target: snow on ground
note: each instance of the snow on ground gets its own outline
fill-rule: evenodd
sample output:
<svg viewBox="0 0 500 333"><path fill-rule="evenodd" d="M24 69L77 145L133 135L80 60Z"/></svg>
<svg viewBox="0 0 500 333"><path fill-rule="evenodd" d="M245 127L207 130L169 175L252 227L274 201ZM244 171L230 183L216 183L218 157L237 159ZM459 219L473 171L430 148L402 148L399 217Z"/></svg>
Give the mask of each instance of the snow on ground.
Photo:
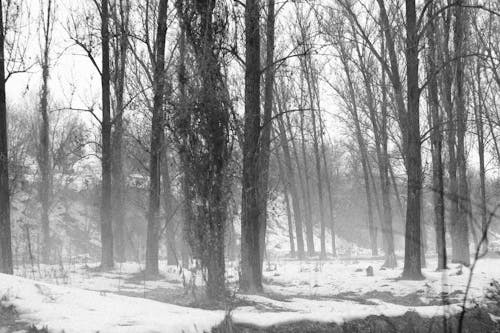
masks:
<svg viewBox="0 0 500 333"><path fill-rule="evenodd" d="M374 315L398 316L408 311L415 311L426 317L459 312L470 270L451 264L450 269L444 272L434 272L435 260L428 259L428 268L424 269L425 281L403 281L398 279L402 272L402 268L381 270L382 260L345 260L339 259L323 261L316 260L300 261L281 258L264 264L265 293L257 296L236 294L236 307L232 312L233 321L265 326L303 320L341 323L348 320ZM22 319L48 327L55 333L63 329L67 332L155 332L159 331L178 332L199 332L208 331L223 320L224 310L204 310L170 304L190 305L186 290L185 283L190 277L190 272L161 262L162 278L152 281L142 280L141 265L133 263L120 264L113 272L100 273L82 264L65 267L43 267L38 271L17 270L17 274L53 283L47 284L21 278L0 275L0 296L5 295L21 314ZM474 273L470 290L470 299L481 303L492 279L500 277L500 257L480 259ZM229 281L235 282L236 267L229 266ZM440 305L443 295L447 295L452 305L444 307ZM369 278L364 270L369 266L374 267L374 276ZM135 297L118 296L114 294L126 295ZM198 278L197 285L202 284Z"/></svg>
<svg viewBox="0 0 500 333"><path fill-rule="evenodd" d="M47 326L51 332L82 333L108 332L112 333L117 332L207 332L224 318L224 311L209 311L184 307L138 298L127 297L53 285L0 274L0 293L6 300L5 305L13 305L20 314L20 319L35 324L40 328Z"/></svg>

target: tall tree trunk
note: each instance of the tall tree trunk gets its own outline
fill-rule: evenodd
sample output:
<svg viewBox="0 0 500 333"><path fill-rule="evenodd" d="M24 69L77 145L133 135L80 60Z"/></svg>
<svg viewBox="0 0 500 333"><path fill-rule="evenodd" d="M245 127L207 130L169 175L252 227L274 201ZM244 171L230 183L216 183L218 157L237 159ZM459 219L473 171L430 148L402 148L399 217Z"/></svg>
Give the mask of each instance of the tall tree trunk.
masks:
<svg viewBox="0 0 500 333"><path fill-rule="evenodd" d="M0 0L0 89L0 273L13 274L12 252L11 239L10 210L9 176L8 169L8 160L7 121L6 97L5 86L5 54L4 50L5 36L5 31L3 19L3 1Z"/></svg>
<svg viewBox="0 0 500 333"><path fill-rule="evenodd" d="M480 171L479 169L480 183L480 196L481 204L480 202L481 225L481 237L484 237L485 243L482 250L486 252L488 245L488 233L487 213L486 190L486 181L485 156L485 140L483 118L482 102L484 99L483 92L481 84L482 80L481 69L481 64L478 58L476 66L477 94L477 98L475 98L475 116L477 132L479 163Z"/></svg>
<svg viewBox="0 0 500 333"><path fill-rule="evenodd" d="M102 93L102 122L101 126L102 144L102 188L101 211L101 236L102 250L101 267L108 270L114 266L113 243L112 212L112 208L111 169L111 133L112 125L110 111L110 76L109 15L109 4L108 0L102 0L101 7L101 27L102 49L102 73L101 77Z"/></svg>
<svg viewBox="0 0 500 333"><path fill-rule="evenodd" d="M242 265L240 281L240 289L244 291L257 292L262 290L262 279L260 259L259 237L260 229L259 192L259 153L260 119L260 38L259 25L260 9L258 0L247 0L245 11L246 60L245 75L245 104L244 127L243 160L242 195L241 236L241 257Z"/></svg>
<svg viewBox="0 0 500 333"><path fill-rule="evenodd" d="M174 206L175 199L172 190L172 185L170 175L169 159L167 146L165 142L163 149L163 163L162 170L163 192L164 203L165 219L166 244L167 254L167 265L179 265L178 254L178 250L176 244L176 239L175 212L176 208Z"/></svg>
<svg viewBox="0 0 500 333"><path fill-rule="evenodd" d="M438 257L437 270L447 269L446 236L445 211L444 200L444 191L442 153L442 117L440 116L439 105L436 57L436 39L434 17L435 7L432 3L428 10L428 14L429 26L427 30L427 41L428 45L427 58L428 101L429 109L429 126L431 129L432 178L432 194L434 210L434 219L436 242L436 250Z"/></svg>
<svg viewBox="0 0 500 333"><path fill-rule="evenodd" d="M264 114L261 134L259 159L260 167L259 193L260 201L259 215L260 223L259 237L260 249L260 258L262 266L265 250L265 240L267 225L267 212L268 190L269 168L270 149L272 125L273 91L275 70L273 65L274 61L274 49L275 15L275 0L268 0L266 35L266 65L264 91Z"/></svg>
<svg viewBox="0 0 500 333"><path fill-rule="evenodd" d="M154 101L151 128L151 137L150 160L149 170L150 176L149 207L147 233L146 256L146 273L150 275L158 275L159 271L158 264L160 228L159 214L161 195L161 160L163 145L163 123L164 119L163 112L165 84L165 50L167 26L167 22L168 0L160 0L158 10L158 17L155 50L154 83Z"/></svg>
<svg viewBox="0 0 500 333"><path fill-rule="evenodd" d="M406 229L405 232L405 255L403 275L403 279L422 279L421 266L421 221L420 217L421 213L421 142L419 120L419 104L418 59L418 48L419 42L416 15L415 0L406 0L406 30L407 34L406 43L407 83L407 114L405 128L407 132L407 138L406 153L408 182L407 199Z"/></svg>
<svg viewBox="0 0 500 333"><path fill-rule="evenodd" d="M126 70L126 64L128 48L128 18L130 7L129 0L119 0L119 12L120 22L117 22L117 33L119 37L119 42L118 51L116 57L116 70L115 84L116 106L114 120L113 143L112 169L113 171L112 177L113 197L113 219L115 254L117 262L126 262L125 245L125 215L123 191L124 178L123 171L123 159L122 155L123 145L123 123L124 103L124 97Z"/></svg>
<svg viewBox="0 0 500 333"><path fill-rule="evenodd" d="M51 186L52 182L51 177L50 144L50 138L49 131L50 125L48 107L48 101L49 89L48 85L49 75L49 56L52 26L52 0L48 0L46 17L43 17L44 22L43 33L43 53L41 58L42 76L42 84L40 100L40 109L42 121L40 128L40 140L39 165L41 177L40 190L41 213L42 235L42 262L46 263L50 262L51 243L50 236L50 224L49 217ZM45 16L43 10L41 15Z"/></svg>
<svg viewBox="0 0 500 333"><path fill-rule="evenodd" d="M188 185L186 181L186 172L188 172L184 157L181 153L181 163L183 170L183 175L181 183L182 192L184 195L184 199L182 205L182 226L180 229L182 236L180 237L182 245L181 250L182 263L183 267L189 267L189 251L186 232L187 228L192 222L188 222L187 219L193 219L194 214L192 211L191 201L189 194ZM186 64L186 37L184 29L185 29L184 24L180 24L179 49L179 65L178 63L177 73L179 85L179 96L180 112L187 113L187 106L186 85L187 81Z"/></svg>
<svg viewBox="0 0 500 333"><path fill-rule="evenodd" d="M455 10L454 42L455 56L455 105L457 125L457 146L456 150L457 156L458 180L458 194L457 241L458 239L457 257L453 258L455 262L459 262L467 266L470 265L469 238L469 231L468 220L469 214L467 205L469 197L468 193L467 174L467 168L465 152L465 137L467 126L467 116L464 83L464 70L465 62L463 55L465 44L465 23L467 19L464 14L462 6L467 1L459 0Z"/></svg>

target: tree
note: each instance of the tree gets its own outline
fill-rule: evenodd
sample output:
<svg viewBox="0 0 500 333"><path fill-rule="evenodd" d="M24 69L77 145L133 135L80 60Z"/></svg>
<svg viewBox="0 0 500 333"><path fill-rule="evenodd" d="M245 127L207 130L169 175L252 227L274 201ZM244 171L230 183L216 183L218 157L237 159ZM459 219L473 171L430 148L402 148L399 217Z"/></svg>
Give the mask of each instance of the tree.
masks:
<svg viewBox="0 0 500 333"><path fill-rule="evenodd" d="M264 112L261 132L259 161L260 175L258 192L260 199L259 214L260 224L259 237L261 264L262 266L265 250L265 240L267 225L267 204L268 200L269 164L271 149L271 142L273 103L274 80L275 72L274 64L275 14L275 0L268 0L266 34L266 64L264 86Z"/></svg>
<svg viewBox="0 0 500 333"><path fill-rule="evenodd" d="M226 17L221 13L226 13L226 4L214 1L177 0L175 4L182 25L194 57L192 69L198 79L189 81L193 94L186 95L185 103L177 107L176 128L179 144L178 148L183 170L183 184L186 207L185 212L189 214L186 218L185 232L194 258L199 259L204 272L206 283L206 291L208 298L215 301L224 299L226 294L225 285L224 237L227 222L228 182L226 172L231 151L229 145L229 133L230 107L225 79L221 71L223 56L218 43L227 31ZM260 267L258 255L255 263ZM258 248L258 243L254 245Z"/></svg>
<svg viewBox="0 0 500 333"><path fill-rule="evenodd" d="M457 132L456 152L458 173L458 212L456 224L457 229L457 247L453 261L461 263L467 266L470 265L469 234L469 228L468 224L469 210L467 205L469 199L467 177L467 170L465 146L465 138L467 126L467 116L465 96L464 77L464 68L465 64L464 53L466 33L465 27L468 19L464 13L463 5L467 2L463 0L458 0L455 9L455 14L454 37L453 41L455 54L454 67L455 71L454 73L455 83L454 98L456 114Z"/></svg>
<svg viewBox="0 0 500 333"><path fill-rule="evenodd" d="M422 183L421 166L421 150L419 103L420 92L418 71L419 67L418 53L419 41L416 15L415 0L406 0L406 50L407 72L407 114L405 128L407 132L406 148L407 174L408 179L406 223L405 236L405 256L403 274L403 278L408 279L422 279L421 266L421 228L420 224L421 206L421 187Z"/></svg>
<svg viewBox="0 0 500 333"><path fill-rule="evenodd" d="M159 215L161 196L161 160L163 145L163 132L164 120L163 113L165 82L165 50L167 26L167 22L168 0L160 0L159 4L155 51L154 78L154 102L151 127L150 160L149 172L150 180L149 205L147 234L146 255L146 273L152 275L158 275L159 271L158 266L159 244L160 231L159 224Z"/></svg>
<svg viewBox="0 0 500 333"><path fill-rule="evenodd" d="M11 241L10 208L10 203L8 161L7 114L5 84L5 54L4 50L5 36L5 30L3 18L3 1L0 0L0 89L0 260L0 273L13 274L12 252Z"/></svg>
<svg viewBox="0 0 500 333"><path fill-rule="evenodd" d="M102 54L101 87L102 85L102 120L101 124L102 150L102 154L101 158L102 164L102 182L101 215L101 234L102 252L101 265L103 269L111 269L114 265L113 246L112 211L111 166L111 130L112 126L110 110L110 59L109 55L110 51L109 42L109 4L108 0L102 0L101 5L101 32Z"/></svg>
<svg viewBox="0 0 500 333"><path fill-rule="evenodd" d="M52 0L48 0L46 10L41 10L42 34L43 41L41 61L42 73L42 86L40 94L40 111L42 121L40 127L40 139L38 161L41 177L39 194L41 205L42 243L42 261L46 263L50 263L50 248L51 248L49 215L50 205L50 198L52 190L52 176L50 150L50 138L49 131L50 125L48 105L49 88L48 85L50 65L49 60L49 55L52 37L54 10Z"/></svg>
<svg viewBox="0 0 500 333"><path fill-rule="evenodd" d="M434 19L435 7L432 3L428 10L427 15L428 19L427 38L428 49L427 54L427 73L428 87L427 91L429 112L429 126L431 130L432 177L432 192L434 211L434 219L436 239L436 246L438 257L438 261L437 270L447 269L446 236L445 211L444 200L444 190L442 154L442 145L443 141L442 134L442 117L440 113L439 104L437 72L436 25Z"/></svg>
<svg viewBox="0 0 500 333"><path fill-rule="evenodd" d="M114 251L117 261L122 262L126 261L125 246L125 216L123 187L124 182L123 167L123 139L124 129L123 118L125 111L125 102L124 97L125 93L126 65L129 46L128 37L129 31L128 27L129 23L130 0L119 0L119 3L114 6L115 11L114 15L115 27L115 32L118 37L114 45L114 74L115 108L113 118L114 129L112 139L112 174L113 208Z"/></svg>
<svg viewBox="0 0 500 333"><path fill-rule="evenodd" d="M241 224L241 264L240 289L249 292L257 292L262 290L262 279L259 242L260 228L259 218L260 214L258 185L260 172L259 159L260 113L260 34L259 27L260 9L258 0L247 0L245 10L246 63L245 70L245 103L244 126L244 138L242 150L243 158L242 193Z"/></svg>

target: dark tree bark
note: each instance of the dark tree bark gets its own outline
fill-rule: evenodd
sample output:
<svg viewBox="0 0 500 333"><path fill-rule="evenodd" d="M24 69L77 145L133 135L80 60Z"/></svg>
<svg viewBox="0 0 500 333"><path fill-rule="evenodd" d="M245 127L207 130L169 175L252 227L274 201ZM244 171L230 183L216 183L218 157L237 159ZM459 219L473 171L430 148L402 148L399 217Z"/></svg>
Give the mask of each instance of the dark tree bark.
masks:
<svg viewBox="0 0 500 333"><path fill-rule="evenodd" d="M110 110L110 48L109 43L110 39L109 34L109 4L108 0L102 0L101 5L101 27L102 49L102 71L101 79L102 91L102 121L101 125L102 147L102 188L101 211L101 236L102 250L101 267L104 269L111 269L114 265L113 247L112 214L112 202L111 198L112 194L111 183L111 132L112 126Z"/></svg>
<svg viewBox="0 0 500 333"><path fill-rule="evenodd" d="M427 13L429 25L427 31L427 41L428 45L427 58L428 101L429 109L429 126L431 130L432 177L432 194L434 210L434 220L436 240L436 250L438 257L438 261L437 270L447 269L446 236L445 214L444 197L444 191L442 153L442 144L443 140L442 135L443 129L441 124L442 120L439 108L438 86L437 75L436 34L435 32L436 26L434 17L435 5L431 3Z"/></svg>
<svg viewBox="0 0 500 333"><path fill-rule="evenodd" d="M42 121L40 128L40 144L38 160L41 177L40 190L41 214L42 236L42 262L46 263L50 262L51 243L50 238L50 223L49 219L50 201L52 178L50 154L50 139L49 132L50 124L48 108L48 101L49 89L48 85L49 75L49 56L52 31L52 23L53 19L52 14L52 1L48 0L47 5L46 18L42 10L44 23L43 30L43 44L41 61L42 73L42 86L40 94L40 110Z"/></svg>
<svg viewBox="0 0 500 333"><path fill-rule="evenodd" d="M12 252L11 239L10 208L9 178L8 165L7 117L5 83L5 54L4 50L5 36L5 31L3 19L3 1L0 0L0 89L0 273L13 274Z"/></svg>
<svg viewBox="0 0 500 333"><path fill-rule="evenodd" d="M405 235L405 253L404 268L402 277L405 279L424 279L421 270L421 227L420 223L421 207L421 153L419 105L419 97L420 92L418 78L418 70L419 66L418 59L418 48L419 44L415 4L415 0L406 0L406 51L407 73L407 118L406 116L407 144L407 173L408 179L407 202L406 224Z"/></svg>
<svg viewBox="0 0 500 333"><path fill-rule="evenodd" d="M469 227L468 223L469 219L468 201L469 199L467 177L467 168L465 152L465 137L467 125L467 117L464 82L464 72L465 60L463 56L465 45L465 27L467 19L462 6L467 2L463 0L458 0L455 10L454 42L455 56L455 86L455 98L454 98L456 114L457 128L457 144L456 151L458 174L458 204L457 227L457 251L453 261L461 263L467 266L470 265L469 234Z"/></svg>
<svg viewBox="0 0 500 333"><path fill-rule="evenodd" d="M158 10L158 17L155 48L154 81L154 91L151 129L150 160L149 170L150 176L149 203L146 252L146 273L150 275L159 275L158 262L159 249L160 227L159 215L161 196L161 158L163 146L163 131L164 121L163 112L165 84L165 50L167 26L167 22L168 0L160 0Z"/></svg>
<svg viewBox="0 0 500 333"><path fill-rule="evenodd" d="M257 292L262 290L262 282L260 258L259 238L260 228L259 193L258 189L260 169L259 165L260 106L260 38L259 25L260 9L258 0L247 0L245 11L246 58L245 77L245 103L243 155L242 198L241 235L241 264L240 289L249 292Z"/></svg>
<svg viewBox="0 0 500 333"><path fill-rule="evenodd" d="M266 65L264 89L264 113L262 125L260 144L259 166L261 171L260 173L259 188L260 205L259 209L260 213L259 217L260 221L259 241L260 245L260 259L262 266L265 250L265 240L267 225L267 212L268 190L269 166L271 135L273 123L271 123L273 104L273 91L275 71L274 66L274 50L275 16L275 0L268 0L266 34Z"/></svg>
<svg viewBox="0 0 500 333"><path fill-rule="evenodd" d="M128 28L130 5L129 0L119 0L119 14L117 15L116 29L116 33L119 37L117 51L115 55L115 89L116 103L114 119L113 118L114 126L112 141L113 148L112 165L113 211L113 219L115 254L117 262L126 262L125 243L125 216L123 186L124 182L123 167L123 130L124 96L126 72L126 65L128 49Z"/></svg>

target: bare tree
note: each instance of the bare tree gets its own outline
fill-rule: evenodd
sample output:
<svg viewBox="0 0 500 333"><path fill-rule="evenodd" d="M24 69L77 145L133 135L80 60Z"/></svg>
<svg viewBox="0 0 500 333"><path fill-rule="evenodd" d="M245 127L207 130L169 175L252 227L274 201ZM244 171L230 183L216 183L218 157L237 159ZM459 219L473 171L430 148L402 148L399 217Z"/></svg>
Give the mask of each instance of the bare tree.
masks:
<svg viewBox="0 0 500 333"><path fill-rule="evenodd" d="M168 0L160 0L158 11L158 18L155 49L154 78L154 102L151 127L150 160L149 171L150 181L149 204L147 236L146 253L146 273L150 275L158 275L159 271L158 267L159 245L160 230L159 215L161 196L161 160L163 144L163 125L164 120L163 113L165 82L165 50L167 26L167 20Z"/></svg>
<svg viewBox="0 0 500 333"><path fill-rule="evenodd" d="M102 183L101 216L101 232L102 252L101 265L103 269L109 269L114 266L113 245L112 212L111 165L111 129L112 127L110 107L110 72L109 19L109 4L108 0L102 0L100 9L101 13L101 32L102 54L101 84L102 88L102 120L101 124L102 148Z"/></svg>
<svg viewBox="0 0 500 333"><path fill-rule="evenodd" d="M5 31L3 17L3 1L0 0L0 89L0 260L0 272L8 274L13 274L12 252L11 239L10 208L9 178L8 165L8 160L7 115L5 85L5 54L4 50L5 36Z"/></svg>
<svg viewBox="0 0 500 333"><path fill-rule="evenodd" d="M259 27L260 9L258 0L247 0L245 10L246 63L245 70L245 104L244 127L244 138L242 150L243 158L241 227L241 263L240 290L255 292L262 290L262 280L259 243L260 225L259 220L260 216L258 187L260 170L259 163L260 110L260 34Z"/></svg>
<svg viewBox="0 0 500 333"><path fill-rule="evenodd" d="M49 56L52 38L53 22L55 14L53 6L52 0L48 0L46 9L43 11L43 3L41 2L41 12L42 36L43 40L41 60L42 74L42 86L40 94L40 111L41 115L40 138L38 161L41 177L39 193L41 205L41 215L42 233L43 239L42 244L42 261L46 263L50 262L51 243L50 236L50 224L49 220L50 200L52 189L52 177L50 152L50 140L49 131L50 125L48 105L49 87L48 87L50 64Z"/></svg>

